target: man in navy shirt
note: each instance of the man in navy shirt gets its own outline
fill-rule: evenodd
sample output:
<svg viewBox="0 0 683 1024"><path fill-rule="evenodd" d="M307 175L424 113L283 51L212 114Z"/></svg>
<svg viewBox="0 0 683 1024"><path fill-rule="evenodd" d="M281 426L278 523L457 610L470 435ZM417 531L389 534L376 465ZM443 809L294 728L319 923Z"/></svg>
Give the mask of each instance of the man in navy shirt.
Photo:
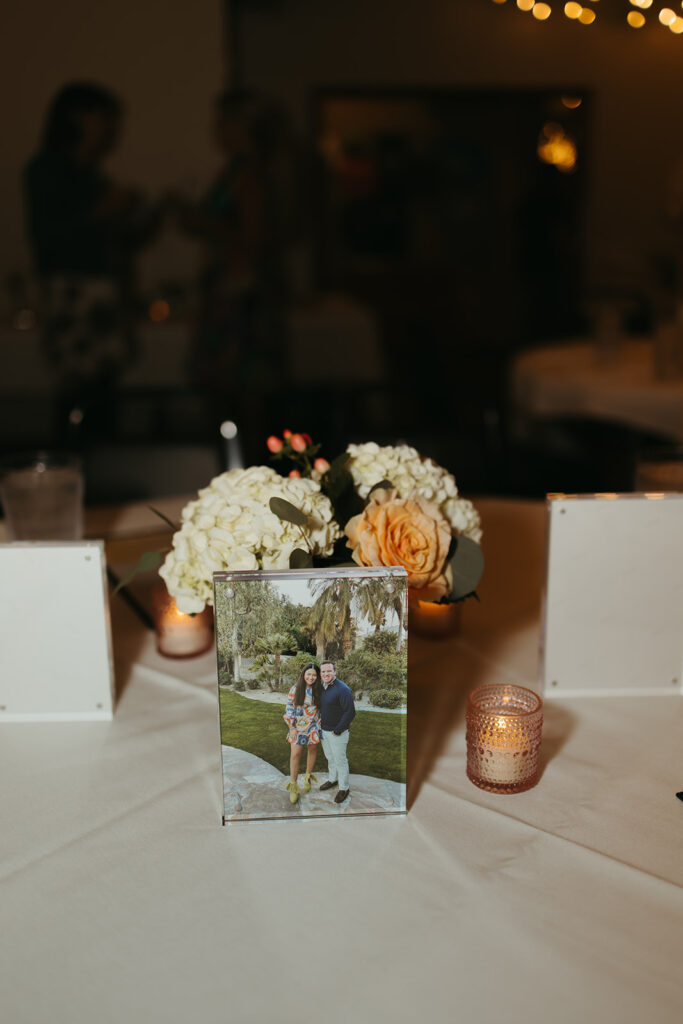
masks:
<svg viewBox="0 0 683 1024"><path fill-rule="evenodd" d="M355 715L355 707L352 691L347 685L337 678L334 663L325 660L320 667L323 688L321 700L321 728L323 749L328 762L329 772L327 781L320 786L320 790L327 790L339 785L339 790L335 797L335 803L342 803L349 796L349 766L346 751L349 738L349 725Z"/></svg>

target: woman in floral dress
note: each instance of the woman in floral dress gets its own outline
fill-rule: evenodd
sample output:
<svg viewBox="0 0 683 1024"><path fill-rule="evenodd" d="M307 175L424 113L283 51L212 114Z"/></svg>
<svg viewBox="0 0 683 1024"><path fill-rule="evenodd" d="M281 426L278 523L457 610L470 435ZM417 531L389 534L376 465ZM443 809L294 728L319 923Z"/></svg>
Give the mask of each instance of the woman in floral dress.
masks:
<svg viewBox="0 0 683 1024"><path fill-rule="evenodd" d="M290 803L295 804L299 798L298 776L303 750L307 750L306 769L303 790L307 793L311 788L311 781L317 781L313 774L320 738L320 697L322 689L321 677L317 665L310 663L303 668L298 681L289 691L284 719L289 727L287 739L291 746L290 759L290 780L286 787L290 794Z"/></svg>

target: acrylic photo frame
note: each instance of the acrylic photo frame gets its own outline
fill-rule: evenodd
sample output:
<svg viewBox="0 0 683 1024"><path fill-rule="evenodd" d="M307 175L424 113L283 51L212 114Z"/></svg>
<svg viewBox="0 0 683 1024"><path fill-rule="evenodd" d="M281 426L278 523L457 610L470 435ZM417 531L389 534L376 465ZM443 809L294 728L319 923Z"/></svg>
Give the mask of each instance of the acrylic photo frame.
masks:
<svg viewBox="0 0 683 1024"><path fill-rule="evenodd" d="M404 568L337 568L322 569L231 571L214 573L214 592L224 824L238 821L406 813L407 617L407 578Z"/></svg>
<svg viewBox="0 0 683 1024"><path fill-rule="evenodd" d="M113 715L114 675L104 547L104 541L0 543L0 722L112 720Z"/></svg>
<svg viewBox="0 0 683 1024"><path fill-rule="evenodd" d="M606 493L587 495L548 495L546 574L540 668L544 697L630 696L683 694L683 493L614 494Z"/></svg>

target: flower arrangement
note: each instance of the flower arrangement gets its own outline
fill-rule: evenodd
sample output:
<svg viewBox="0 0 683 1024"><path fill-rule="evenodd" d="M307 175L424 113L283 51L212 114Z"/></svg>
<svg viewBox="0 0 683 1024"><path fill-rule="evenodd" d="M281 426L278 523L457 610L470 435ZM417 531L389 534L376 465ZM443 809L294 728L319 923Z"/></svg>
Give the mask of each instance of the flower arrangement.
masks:
<svg viewBox="0 0 683 1024"><path fill-rule="evenodd" d="M483 567L480 518L472 503L459 496L454 476L407 445L381 447L373 442L350 446L331 463L317 455L320 448L308 435L285 430L283 437L270 436L265 444L274 462L282 462L285 475L266 465L230 470L214 478L182 512L182 523L159 571L181 611L192 614L213 603L212 572L226 569L295 568L348 563L349 555L358 566L405 566L409 585L423 600L454 604L475 593Z"/></svg>

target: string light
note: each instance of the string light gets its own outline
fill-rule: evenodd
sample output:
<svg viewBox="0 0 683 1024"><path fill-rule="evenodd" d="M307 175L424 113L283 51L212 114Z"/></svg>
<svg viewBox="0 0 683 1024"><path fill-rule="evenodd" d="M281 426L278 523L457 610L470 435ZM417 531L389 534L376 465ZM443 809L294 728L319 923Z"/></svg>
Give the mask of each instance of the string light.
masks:
<svg viewBox="0 0 683 1024"><path fill-rule="evenodd" d="M599 0L567 0L562 7L565 17L586 26L593 24L596 20ZM647 19L642 12L651 10L654 0L624 0L626 25L634 29L642 29L647 23ZM683 17L669 7L661 7L657 4L654 11L660 24L676 35L683 35ZM551 3L544 0L515 0L517 8L526 13L532 13L535 20L542 21L548 20L553 10ZM492 0L499 6L508 0ZM683 0L680 5L683 9Z"/></svg>

